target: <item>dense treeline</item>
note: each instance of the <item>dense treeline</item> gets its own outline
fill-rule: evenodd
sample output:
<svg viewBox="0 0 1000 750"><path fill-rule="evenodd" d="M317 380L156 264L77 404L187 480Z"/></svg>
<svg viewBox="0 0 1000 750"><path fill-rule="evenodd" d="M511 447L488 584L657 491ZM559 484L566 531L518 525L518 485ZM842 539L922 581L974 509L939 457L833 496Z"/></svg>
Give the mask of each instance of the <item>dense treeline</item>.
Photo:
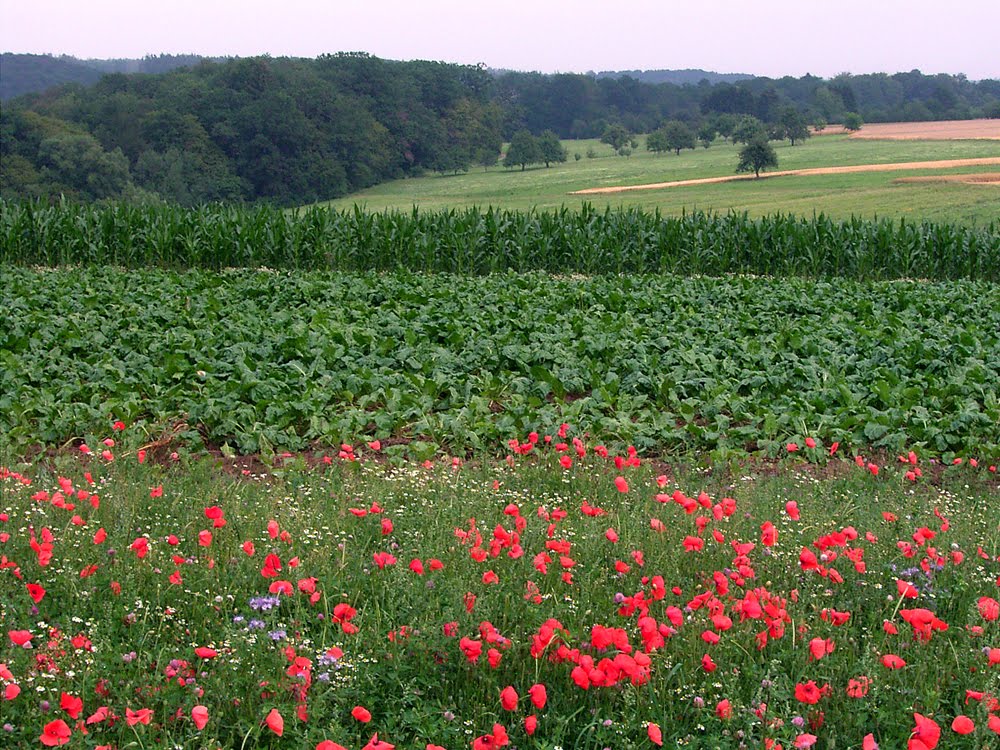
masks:
<svg viewBox="0 0 1000 750"><path fill-rule="evenodd" d="M158 75L111 73L91 87L68 85L13 100L0 113L0 189L5 197L65 197L87 201L118 197L140 203L161 200L186 205L215 201L270 201L287 206L336 197L387 180L432 170L446 172L497 164L502 142L523 131L538 136L548 131L562 138L601 137L614 127L630 133L652 132L670 122L681 122L710 142L716 132L728 135L742 116L753 116L767 124L778 124L797 112L799 125L841 121L856 112L866 121L964 118L1000 115L1000 81L970 82L962 76L925 76L917 72L890 75L751 79L731 83L684 85L643 83L625 75L618 78L571 74L504 73L495 76L483 67L429 62L394 62L354 53L323 56L314 60L261 57L208 62ZM152 58L150 64L172 65L178 61Z"/></svg>
<svg viewBox="0 0 1000 750"><path fill-rule="evenodd" d="M457 170L478 162L495 163L500 153L503 112L491 99L491 76L482 68L428 62L396 63L360 55L339 55L310 60L247 58L219 64L204 61L195 67L160 75L106 75L94 88L66 87L26 98L5 109L0 134L3 159L2 184L5 195L64 195L85 200L122 196L135 200L159 197L188 206L206 201L265 199L287 205L338 196L392 178L427 170Z"/></svg>
<svg viewBox="0 0 1000 750"><path fill-rule="evenodd" d="M732 273L774 276L843 277L865 280L911 278L1000 281L1000 225L970 228L946 224L773 216L757 220L736 213L723 216L696 213L674 218L635 209L597 210L587 204L579 211L517 212L491 209L438 212L338 212L316 207L292 212L269 206L203 206L192 210L168 206L44 204L0 201L0 264L49 266L87 264L105 266L221 269L228 267L383 272L407 271L470 274L541 271L550 273L723 275Z"/></svg>

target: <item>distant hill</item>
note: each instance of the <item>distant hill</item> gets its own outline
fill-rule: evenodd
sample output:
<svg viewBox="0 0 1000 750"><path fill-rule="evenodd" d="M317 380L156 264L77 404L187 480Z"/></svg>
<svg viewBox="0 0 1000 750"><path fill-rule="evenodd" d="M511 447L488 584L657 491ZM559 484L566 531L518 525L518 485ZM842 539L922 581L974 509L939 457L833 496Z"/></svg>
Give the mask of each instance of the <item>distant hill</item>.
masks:
<svg viewBox="0 0 1000 750"><path fill-rule="evenodd" d="M103 74L98 70L87 66L74 58L45 55L17 54L4 53L0 57L0 101L6 101L22 94L45 90L54 86L70 83L79 83L83 85L91 85L97 82Z"/></svg>
<svg viewBox="0 0 1000 750"><path fill-rule="evenodd" d="M642 82L654 84L669 83L676 85L697 85L701 80L706 80L713 85L720 83L733 83L754 78L754 75L739 73L720 73L698 69L692 69L674 70L663 69L659 70L642 70L604 71L593 74L597 78L619 78L627 76Z"/></svg>
<svg viewBox="0 0 1000 750"><path fill-rule="evenodd" d="M65 55L60 56L10 53L1 53L0 58L0 101L6 101L22 94L43 91L54 86L70 83L76 83L86 86L96 83L106 73L145 73L152 74L165 73L180 67L193 66L205 59L219 61L226 58L206 58L196 55L164 55L148 56L138 59L80 59Z"/></svg>

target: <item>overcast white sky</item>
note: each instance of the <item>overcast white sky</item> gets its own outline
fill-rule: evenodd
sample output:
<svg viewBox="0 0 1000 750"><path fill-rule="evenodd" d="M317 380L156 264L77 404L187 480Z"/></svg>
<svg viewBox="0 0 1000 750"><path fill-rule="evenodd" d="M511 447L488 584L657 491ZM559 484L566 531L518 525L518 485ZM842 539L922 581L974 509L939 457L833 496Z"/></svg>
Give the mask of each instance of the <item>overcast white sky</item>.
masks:
<svg viewBox="0 0 1000 750"><path fill-rule="evenodd" d="M523 70L575 72L633 69L692 68L773 76L813 74L829 78L837 73L898 72L918 68L925 73L965 73L970 79L1000 78L1000 0L639 0L506 0L498 3L475 0L365 0L361 2L326 0L0 0L0 51L65 54L81 57L136 57L164 52L247 56L261 54L309 57L337 51L363 51L388 59L427 59Z"/></svg>

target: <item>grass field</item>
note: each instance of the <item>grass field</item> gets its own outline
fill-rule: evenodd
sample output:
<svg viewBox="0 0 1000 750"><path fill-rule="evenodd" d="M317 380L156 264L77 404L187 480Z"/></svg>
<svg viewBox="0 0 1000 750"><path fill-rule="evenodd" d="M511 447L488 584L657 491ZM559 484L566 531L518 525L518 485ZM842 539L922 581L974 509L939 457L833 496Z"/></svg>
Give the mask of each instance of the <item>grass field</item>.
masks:
<svg viewBox="0 0 1000 750"><path fill-rule="evenodd" d="M372 211L416 206L427 209L490 205L514 208L577 206L585 202L602 205L656 208L671 214L694 210L728 211L732 209L758 216L781 212L809 215L822 212L842 219L853 215L981 223L996 219L1000 212L1000 187L993 185L945 185L893 184L897 177L918 174L995 171L996 167L778 178L765 180L683 187L637 193L602 196L571 196L569 192L592 187L641 184L731 175L738 161L738 147L718 139L710 148L657 155L647 151L643 138L631 158L615 157L611 147L598 141L564 141L570 158L565 164L508 171L499 166L457 175L432 175L387 183L329 204L342 209L358 204ZM870 141L834 135L815 137L793 148L784 142L775 145L780 169L918 161L1000 156L1000 141ZM599 155L592 159L585 157L590 148Z"/></svg>

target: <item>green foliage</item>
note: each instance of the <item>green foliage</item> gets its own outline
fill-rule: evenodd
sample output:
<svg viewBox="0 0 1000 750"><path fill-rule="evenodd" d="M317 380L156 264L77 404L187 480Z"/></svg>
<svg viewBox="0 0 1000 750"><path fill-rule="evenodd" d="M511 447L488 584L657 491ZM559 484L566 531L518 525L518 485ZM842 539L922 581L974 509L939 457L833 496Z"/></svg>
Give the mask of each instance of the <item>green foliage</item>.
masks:
<svg viewBox="0 0 1000 750"><path fill-rule="evenodd" d="M768 140L768 130L766 125L760 120L752 116L748 115L741 118L735 125L731 134L732 143L736 144L739 143L748 144L755 140Z"/></svg>
<svg viewBox="0 0 1000 750"><path fill-rule="evenodd" d="M696 135L687 124L679 121L670 121L658 130L650 134L647 138L647 150L658 152L674 150L679 156L681 149L694 149L696 144ZM709 137L709 143L714 137L714 129Z"/></svg>
<svg viewBox="0 0 1000 750"><path fill-rule="evenodd" d="M622 124L615 124L607 127L601 135L600 141L612 146L613 149L621 155L625 149L629 148L632 142L632 135Z"/></svg>
<svg viewBox="0 0 1000 750"><path fill-rule="evenodd" d="M703 147L707 149L715 139L717 132L717 125L711 121L706 121L698 128L698 140L702 143Z"/></svg>
<svg viewBox="0 0 1000 750"><path fill-rule="evenodd" d="M555 133L549 129L541 134L537 140L541 161L544 161L546 167L549 167L550 163L561 163L566 162L568 153Z"/></svg>
<svg viewBox="0 0 1000 750"><path fill-rule="evenodd" d="M52 119L75 134L94 138L109 155L120 149L139 188L174 203L190 205L219 200L267 200L286 205L333 198L392 178L429 170L451 172L467 170L471 164L495 164L500 148L505 114L490 98L490 77L482 68L423 62L393 63L362 55L335 55L313 61L263 58L248 58L205 64L155 77L108 75L90 90L65 89L49 97L6 107L0 116L5 150L27 159L34 173L19 161L15 169L4 170L3 193L8 197L58 196L62 194L91 199L95 190L81 188L62 156L60 170L51 169L52 152L40 153L40 142L54 136L43 131ZM129 182L105 180L101 193L117 184L113 197L122 197Z"/></svg>
<svg viewBox="0 0 1000 750"><path fill-rule="evenodd" d="M694 149L696 145L696 135L687 124L679 121L671 121L666 123L663 129L665 143L669 149L674 151L679 156L682 149Z"/></svg>
<svg viewBox="0 0 1000 750"><path fill-rule="evenodd" d="M740 149L739 160L736 171L741 173L751 171L755 173L755 177L759 178L759 174L762 169L778 166L778 158L772 146L762 137L756 137Z"/></svg>
<svg viewBox="0 0 1000 750"><path fill-rule="evenodd" d="M1000 280L1000 226L967 227L944 223L853 219L840 222L821 216L808 219L777 215L752 220L743 214L715 215L696 212L672 218L636 209L599 210L587 204L577 211L565 208L552 212L467 209L438 212L339 212L317 207L288 212L271 207L205 206L188 210L161 204L84 206L65 202L54 205L0 200L0 263L30 265L84 264L147 267L223 269L233 267L393 272L400 271L488 274L502 271L601 274L669 272L718 275L735 273L868 279L924 278Z"/></svg>
<svg viewBox="0 0 1000 750"><path fill-rule="evenodd" d="M514 134L504 158L504 165L509 168L520 165L522 172L527 165L543 161L543 154L538 140L526 130L521 130Z"/></svg>
<svg viewBox="0 0 1000 750"><path fill-rule="evenodd" d="M859 114L855 112L849 112L844 115L843 122L845 129L854 132L860 130L863 124L863 120Z"/></svg>
<svg viewBox="0 0 1000 750"><path fill-rule="evenodd" d="M450 274L127 270L89 266L52 271L5 266L0 304L0 436L17 445L58 444L101 428L112 415L155 435L166 425L184 422L187 439L267 452L374 437L462 452L488 450L510 435L569 420L602 439L652 450L774 453L795 435L895 451L913 445L931 453L995 454L1000 439L1000 407L994 385L1000 381L1000 293L988 282L899 282L637 275L631 248L644 228L619 223L596 237L592 258L613 275L600 276L553 241L545 249L503 241L529 265L545 252L558 277L539 273L472 276ZM672 257L664 269L692 273L740 260L801 272L822 268L823 254L791 256L771 225L757 227L727 246L723 227L691 226L708 240ZM876 277L881 237L868 234L865 247L838 244L829 270ZM493 253L465 237L440 235L419 250L430 253L449 241L473 271L476 251L489 260ZM375 241L391 257L414 244L418 228L399 224L393 241ZM544 224L522 223L520 237L545 236ZM248 224L242 238L253 248L266 231ZM814 237L832 228L813 224L802 229ZM685 244L679 235L662 235L664 245Z"/></svg>
<svg viewBox="0 0 1000 750"><path fill-rule="evenodd" d="M810 133L808 123L806 117L794 107L785 107L781 109L780 118L780 124L783 131L783 137L789 139L793 147L797 141L804 141L810 137Z"/></svg>
<svg viewBox="0 0 1000 750"><path fill-rule="evenodd" d="M106 152L94 138L88 135L77 135L45 139L39 144L38 157L41 178L49 183L65 185L71 196L86 200L92 200L120 196L130 180L128 163L121 151L117 149L110 153Z"/></svg>

